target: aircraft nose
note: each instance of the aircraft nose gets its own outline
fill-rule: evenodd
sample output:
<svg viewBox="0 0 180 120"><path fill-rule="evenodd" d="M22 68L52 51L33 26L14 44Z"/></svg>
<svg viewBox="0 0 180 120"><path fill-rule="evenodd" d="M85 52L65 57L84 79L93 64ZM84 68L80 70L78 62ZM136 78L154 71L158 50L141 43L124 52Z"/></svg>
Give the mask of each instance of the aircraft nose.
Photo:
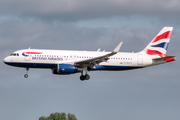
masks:
<svg viewBox="0 0 180 120"><path fill-rule="evenodd" d="M9 61L9 58L7 57L6 58L5 57L3 61L6 65Z"/></svg>

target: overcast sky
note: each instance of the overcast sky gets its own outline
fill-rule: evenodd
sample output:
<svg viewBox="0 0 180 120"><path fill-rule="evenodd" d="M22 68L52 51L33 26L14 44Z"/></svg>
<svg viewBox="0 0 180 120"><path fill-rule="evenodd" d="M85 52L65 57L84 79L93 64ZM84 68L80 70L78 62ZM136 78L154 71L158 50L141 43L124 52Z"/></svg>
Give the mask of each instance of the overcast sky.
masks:
<svg viewBox="0 0 180 120"><path fill-rule="evenodd" d="M179 120L180 116L180 73L179 55L180 35L180 1L178 0L87 0L0 0L0 57L1 61L0 68L0 120L35 120L42 116L47 116L52 113L57 112L62 112L75 114L78 120L168 120ZM101 50L112 51L123 40L123 44L120 50L122 52L138 52L142 50L164 26L170 26L174 27L167 54L176 56L176 61L169 63L152 67L137 70L112 72L103 71L89 72L90 80L83 82L79 80L80 73L66 76L53 75L50 69L30 69L28 78L24 79L25 69L8 66L3 63L3 59L14 51L21 49L31 48L73 50L86 50L95 51L101 47Z"/></svg>

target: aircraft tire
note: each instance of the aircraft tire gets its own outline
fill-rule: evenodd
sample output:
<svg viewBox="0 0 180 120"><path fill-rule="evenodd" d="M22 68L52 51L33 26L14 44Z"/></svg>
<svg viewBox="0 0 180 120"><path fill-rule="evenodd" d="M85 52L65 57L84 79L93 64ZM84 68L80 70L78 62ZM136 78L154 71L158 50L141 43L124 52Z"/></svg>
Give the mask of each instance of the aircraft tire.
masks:
<svg viewBox="0 0 180 120"><path fill-rule="evenodd" d="M87 80L91 79L90 78L90 77L87 73L85 76L86 81Z"/></svg>
<svg viewBox="0 0 180 120"><path fill-rule="evenodd" d="M27 78L28 78L28 74L25 74L24 77Z"/></svg>
<svg viewBox="0 0 180 120"><path fill-rule="evenodd" d="M85 80L85 76L83 75L81 75L80 78L81 81L84 81Z"/></svg>

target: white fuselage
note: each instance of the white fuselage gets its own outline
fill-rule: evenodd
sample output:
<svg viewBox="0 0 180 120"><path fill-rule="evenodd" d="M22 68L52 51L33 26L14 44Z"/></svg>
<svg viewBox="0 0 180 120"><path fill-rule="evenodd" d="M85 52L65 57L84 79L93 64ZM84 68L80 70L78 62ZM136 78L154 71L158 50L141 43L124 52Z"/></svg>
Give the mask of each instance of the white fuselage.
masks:
<svg viewBox="0 0 180 120"><path fill-rule="evenodd" d="M10 65L20 67L39 68L56 68L58 64L72 64L72 65L78 61L82 61L88 59L94 58L100 56L102 56L109 53L109 52L86 51L80 51L60 50L51 50L31 49L25 49L23 50L19 50L14 52L14 54L19 54L17 55L13 55L9 56L4 59L5 63L9 64ZM100 69L96 69L96 65L93 70L126 70L138 68L142 68L143 67L152 65L152 59L146 55L144 55L140 53L130 53L118 52L118 53L110 57L109 56L109 60L100 63L99 66L102 66L106 68Z"/></svg>

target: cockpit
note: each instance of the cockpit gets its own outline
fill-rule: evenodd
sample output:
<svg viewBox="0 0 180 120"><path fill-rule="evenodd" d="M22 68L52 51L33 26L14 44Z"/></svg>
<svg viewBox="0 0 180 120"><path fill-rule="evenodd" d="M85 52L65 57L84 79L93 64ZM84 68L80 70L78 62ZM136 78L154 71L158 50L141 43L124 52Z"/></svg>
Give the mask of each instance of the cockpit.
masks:
<svg viewBox="0 0 180 120"><path fill-rule="evenodd" d="M10 56L19 56L19 54L17 53L14 53L10 54Z"/></svg>

